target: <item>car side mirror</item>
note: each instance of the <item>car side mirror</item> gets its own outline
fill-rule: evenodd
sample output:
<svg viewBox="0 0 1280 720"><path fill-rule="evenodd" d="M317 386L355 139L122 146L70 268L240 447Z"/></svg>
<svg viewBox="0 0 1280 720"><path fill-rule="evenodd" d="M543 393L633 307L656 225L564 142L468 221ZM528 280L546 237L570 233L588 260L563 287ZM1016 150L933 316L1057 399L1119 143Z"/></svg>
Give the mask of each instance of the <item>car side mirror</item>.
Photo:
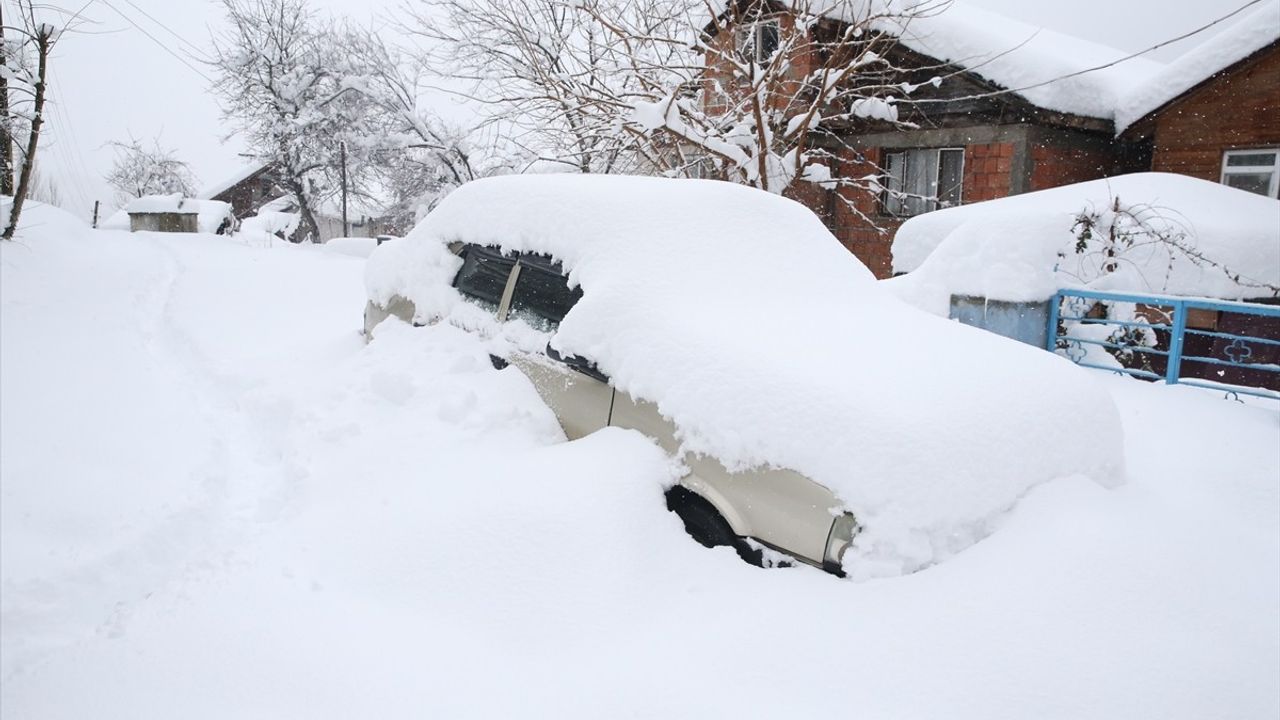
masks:
<svg viewBox="0 0 1280 720"><path fill-rule="evenodd" d="M563 355L552 347L549 341L545 349L548 357L567 366L573 370L604 383L609 383L609 377L599 370L594 363L582 357L571 355Z"/></svg>

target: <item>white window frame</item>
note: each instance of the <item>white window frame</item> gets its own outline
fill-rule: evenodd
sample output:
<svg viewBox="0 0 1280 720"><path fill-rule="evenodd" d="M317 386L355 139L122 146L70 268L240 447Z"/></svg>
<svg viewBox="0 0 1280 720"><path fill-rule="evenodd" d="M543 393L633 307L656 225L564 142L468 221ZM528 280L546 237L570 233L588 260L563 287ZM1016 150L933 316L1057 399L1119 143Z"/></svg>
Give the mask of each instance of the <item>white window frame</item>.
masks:
<svg viewBox="0 0 1280 720"><path fill-rule="evenodd" d="M1228 176L1242 174L1259 174L1265 172L1270 174L1267 196L1273 198L1280 198L1280 147L1264 147L1260 148L1243 148L1228 150L1223 153L1221 169L1220 183L1227 184ZM1268 166L1229 166L1228 161L1232 156L1268 153L1273 153L1272 165Z"/></svg>
<svg viewBox="0 0 1280 720"><path fill-rule="evenodd" d="M944 207L939 203L939 185L942 166L943 153L952 152L959 154L959 183L956 187L957 200L946 208L963 205L964 159L964 147L886 148L884 155L885 176L882 184L885 189L881 204L884 214L896 217L911 217ZM909 175L923 158L931 162L931 166L924 166L924 176L912 183ZM895 178L890 173L890 156L900 156L900 178ZM911 192L909 185L923 185L928 187L917 188L922 192ZM912 203L922 207L912 208ZM895 181L899 187L894 187Z"/></svg>
<svg viewBox="0 0 1280 720"><path fill-rule="evenodd" d="M766 64L781 47L782 39L780 23L777 18L764 18L739 28L736 35L738 57L743 61L758 64ZM766 56L761 56L760 51L761 46L760 37L760 31L766 27L772 27L777 37L777 43L773 52ZM750 57L746 56L748 48L750 52Z"/></svg>

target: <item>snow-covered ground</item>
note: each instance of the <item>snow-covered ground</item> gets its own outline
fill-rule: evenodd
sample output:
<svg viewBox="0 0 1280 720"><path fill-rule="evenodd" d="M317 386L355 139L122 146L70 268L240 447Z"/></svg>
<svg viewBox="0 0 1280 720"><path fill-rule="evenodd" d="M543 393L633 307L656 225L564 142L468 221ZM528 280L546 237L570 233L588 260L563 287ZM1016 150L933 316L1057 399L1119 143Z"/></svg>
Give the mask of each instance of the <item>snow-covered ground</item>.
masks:
<svg viewBox="0 0 1280 720"><path fill-rule="evenodd" d="M674 470L662 453L638 434L611 429L565 444L554 419L518 370L493 371L482 344L454 327L386 327L369 347L359 338L363 259L312 247L246 245L223 237L86 231L51 209L36 208L23 239L0 250L0 712L12 718L449 717L1043 718L1267 718L1280 712L1280 413L1196 391L1105 377L1125 422L1129 482L1111 491L1086 480L1053 482L1032 490L991 536L946 562L906 577L854 583L804 568L761 570L694 544L662 502Z"/></svg>

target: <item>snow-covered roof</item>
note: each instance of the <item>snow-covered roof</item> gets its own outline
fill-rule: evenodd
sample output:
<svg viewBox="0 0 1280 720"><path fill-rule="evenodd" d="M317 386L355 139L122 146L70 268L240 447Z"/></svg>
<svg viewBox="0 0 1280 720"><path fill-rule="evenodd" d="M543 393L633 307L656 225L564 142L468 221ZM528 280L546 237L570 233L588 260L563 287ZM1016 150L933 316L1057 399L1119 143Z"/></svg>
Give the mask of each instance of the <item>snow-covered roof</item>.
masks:
<svg viewBox="0 0 1280 720"><path fill-rule="evenodd" d="M1129 53L1086 40L1024 23L1002 15L960 2L954 2L942 11L900 23L883 23L882 29L899 37L899 41L910 49L936 59L954 64L1017 94L1038 107L1082 116L1111 119L1116 107L1130 90L1159 71L1162 64L1143 58L1124 59Z"/></svg>
<svg viewBox="0 0 1280 720"><path fill-rule="evenodd" d="M1112 119L1116 107L1131 89L1148 80L1164 66L1160 63L1140 57L1126 59L1129 53L1087 40L1032 25L957 0L944 4L925 2L896 3L892 0L826 0L803 4L806 8L846 22L878 12L886 17L876 22L876 29L894 35L906 48L937 60L956 65L1007 90L1011 90L1037 107L1081 116ZM906 15L918 13L919 17L898 20L891 17L895 13Z"/></svg>
<svg viewBox="0 0 1280 720"><path fill-rule="evenodd" d="M266 162L257 162L243 167L234 174L217 183L206 186L199 196L204 199L211 199L269 167L270 163Z"/></svg>
<svg viewBox="0 0 1280 720"><path fill-rule="evenodd" d="M1266 0L1261 5L1240 18L1226 30L1189 51L1134 88L1121 102L1115 111L1115 127L1118 134L1134 123L1179 97L1222 70L1226 69L1264 48L1280 40L1280 0Z"/></svg>
<svg viewBox="0 0 1280 720"><path fill-rule="evenodd" d="M951 294L974 295L996 300L1029 301L1048 299L1059 288L1085 285L1100 289L1242 299L1275 296L1267 287L1280 287L1280 201L1191 177L1164 173L1138 173L1065 186L932 212L909 219L896 233L892 249L894 271L910 274L885 282L916 304L943 315ZM1118 197L1122 208L1131 208L1152 228L1176 237L1181 248L1145 237L1118 254L1118 269L1105 273L1097 238L1077 253L1078 232L1072 231L1078 216L1085 211L1107 212Z"/></svg>
<svg viewBox="0 0 1280 720"><path fill-rule="evenodd" d="M451 240L502 246L506 250L551 253L585 292L550 340L558 350L594 360L618 390L652 402L677 425L685 451L713 455L731 468L774 466L795 470L834 490L865 527L851 556L859 572L897 574L942 559L977 540L1032 485L1075 473L1106 483L1115 478L1120 439L1113 409L1089 376L1049 353L928 315L891 297L810 211L794 201L744 186L714 181L595 175L502 176L468 183L445 198L405 239L378 247L368 261L366 280L371 300L385 304L395 295L411 299L422 322L439 317L480 329L494 323L449 287L461 261L446 249ZM507 332L534 332L518 320L487 330L498 344ZM541 335L514 341L536 353L549 341Z"/></svg>
<svg viewBox="0 0 1280 720"><path fill-rule="evenodd" d="M171 195L149 195L134 199L126 207L126 211L130 214L148 214L161 213L184 214L196 214L200 211L198 203L179 194Z"/></svg>

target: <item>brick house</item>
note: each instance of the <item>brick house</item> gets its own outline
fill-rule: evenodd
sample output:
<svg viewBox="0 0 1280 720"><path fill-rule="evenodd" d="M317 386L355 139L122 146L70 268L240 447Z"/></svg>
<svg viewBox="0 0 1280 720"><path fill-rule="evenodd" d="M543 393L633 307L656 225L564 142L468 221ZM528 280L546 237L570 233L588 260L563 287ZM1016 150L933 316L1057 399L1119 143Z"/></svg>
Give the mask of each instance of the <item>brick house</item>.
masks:
<svg viewBox="0 0 1280 720"><path fill-rule="evenodd" d="M937 209L1153 168L1231 182L1236 166L1222 167L1224 155L1243 148L1276 148L1279 143L1280 54L1273 43L1181 94L1143 112L1122 136L1117 136L1117 111L1137 89L1160 84L1164 66L1086 41L1028 26L985 11L956 4L935 16L916 19L900 33L887 58L903 75L890 83L907 82L918 89L898 102L900 124L872 120L823 125L820 139L837 158L831 174L844 177L879 176L888 190L878 195L848 187L834 192L798 181L787 193L817 212L839 240L879 277L892 275L891 244L894 232L907 217ZM791 6L770 0L740 2L737 17L751 18L750 26L710 38L721 49L750 40L749 53L768 47L770 35L796 31ZM833 19L811 24L809 33L831 32L841 21ZM802 57L790 59L801 77L815 62ZM720 80L728 74L711 64L707 77ZM1263 23L1265 32L1280 33L1280 24ZM946 79L938 85L929 82L937 75Z"/></svg>
<svg viewBox="0 0 1280 720"><path fill-rule="evenodd" d="M297 205L284 197L290 194L277 182L274 167L269 163L258 163L245 168L235 176L219 184L206 189L203 195L206 199L229 203L237 221L256 215L263 208L287 212L297 212ZM344 229L340 208L333 202L324 203L313 209L321 242L326 242L330 239L347 235L355 237L375 237L381 234L395 234L401 232L388 217L363 203L352 199L348 212L348 220Z"/></svg>
<svg viewBox="0 0 1280 720"><path fill-rule="evenodd" d="M232 178L206 189L203 194L203 198L230 203L234 216L239 220L255 215L263 205L285 194L284 190L277 183L272 165L268 163L258 163L246 167Z"/></svg>
<svg viewBox="0 0 1280 720"><path fill-rule="evenodd" d="M1261 12L1272 14L1258 22L1244 21L1173 62L1116 111L1116 123L1122 140L1142 146L1151 156L1151 169L1188 175L1280 199L1280 11L1274 3Z"/></svg>

